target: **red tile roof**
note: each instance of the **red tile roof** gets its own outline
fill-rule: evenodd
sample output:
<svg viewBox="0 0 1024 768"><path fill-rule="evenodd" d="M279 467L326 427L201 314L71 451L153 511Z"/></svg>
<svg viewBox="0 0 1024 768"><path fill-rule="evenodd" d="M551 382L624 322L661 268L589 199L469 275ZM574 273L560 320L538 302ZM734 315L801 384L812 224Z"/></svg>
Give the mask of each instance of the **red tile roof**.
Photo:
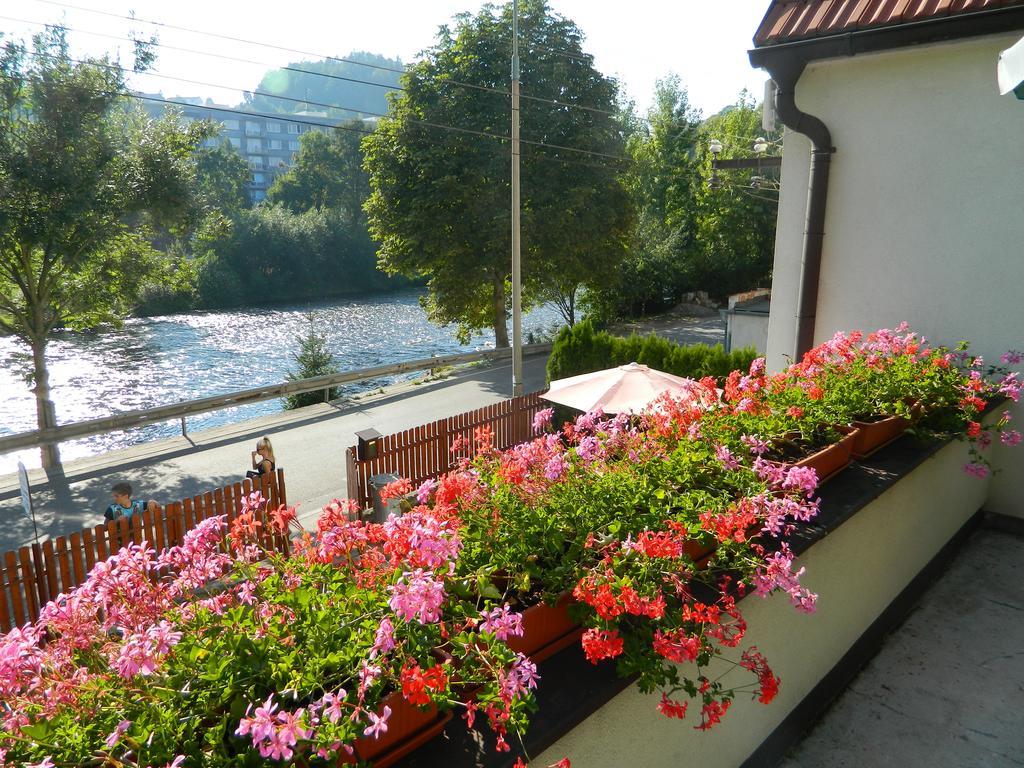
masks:
<svg viewBox="0 0 1024 768"><path fill-rule="evenodd" d="M1003 7L1024 6L1024 0L773 0L754 37L754 42L757 47L866 29L971 13Z"/></svg>

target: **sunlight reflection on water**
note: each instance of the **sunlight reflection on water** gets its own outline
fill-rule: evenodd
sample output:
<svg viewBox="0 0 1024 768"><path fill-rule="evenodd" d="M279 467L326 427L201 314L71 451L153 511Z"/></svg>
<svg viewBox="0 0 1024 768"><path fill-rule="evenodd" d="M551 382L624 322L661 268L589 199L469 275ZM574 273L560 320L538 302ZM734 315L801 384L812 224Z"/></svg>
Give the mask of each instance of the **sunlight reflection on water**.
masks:
<svg viewBox="0 0 1024 768"><path fill-rule="evenodd" d="M418 303L419 293L412 291L389 295L288 306L215 312L200 312L130 320L120 329L104 333L59 333L49 345L47 355L59 423L65 423L279 382L294 364L291 355L298 347L294 337L305 331L306 313L314 310L342 371L493 346L493 332L476 336L468 346L459 346L451 330L430 324ZM11 434L35 429L35 403L25 378L32 368L28 349L11 338L0 338L0 434ZM61 444L62 458L69 460L181 433L178 421L69 442ZM280 401L275 400L189 417L189 429L196 431L282 410ZM554 307L541 307L524 317L524 333L549 327L561 321ZM30 468L39 464L37 449L0 455L0 474L14 471L19 458ZM352 384L344 390L353 393L411 376Z"/></svg>

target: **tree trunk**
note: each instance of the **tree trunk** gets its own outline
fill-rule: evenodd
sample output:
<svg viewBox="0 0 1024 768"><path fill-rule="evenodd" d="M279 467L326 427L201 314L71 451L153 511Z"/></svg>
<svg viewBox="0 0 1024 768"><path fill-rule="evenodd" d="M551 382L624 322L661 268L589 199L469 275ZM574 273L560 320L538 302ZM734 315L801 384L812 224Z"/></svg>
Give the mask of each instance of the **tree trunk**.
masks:
<svg viewBox="0 0 1024 768"><path fill-rule="evenodd" d="M493 283L493 324L495 335L495 342L496 348L505 348L509 347L509 340L506 321L506 308L504 279L496 279Z"/></svg>
<svg viewBox="0 0 1024 768"><path fill-rule="evenodd" d="M46 338L39 340L33 340L32 345L34 372L34 391L36 399L37 413L37 425L40 430L45 430L56 426L55 407L50 397L49 376L45 358ZM59 448L57 444L40 445L42 464L44 468L59 466L60 462Z"/></svg>

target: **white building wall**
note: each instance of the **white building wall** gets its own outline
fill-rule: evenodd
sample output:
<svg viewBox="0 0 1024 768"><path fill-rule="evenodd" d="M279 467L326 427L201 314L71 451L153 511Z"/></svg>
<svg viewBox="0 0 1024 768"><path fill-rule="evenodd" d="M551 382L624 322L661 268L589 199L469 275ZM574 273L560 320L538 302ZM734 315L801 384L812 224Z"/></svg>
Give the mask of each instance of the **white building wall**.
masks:
<svg viewBox="0 0 1024 768"><path fill-rule="evenodd" d="M822 119L831 131L837 151L832 160L815 339L818 343L839 330L889 328L905 319L932 341L950 344L969 338L973 350L994 361L1006 349L1024 347L1024 103L998 94L995 71L998 52L1014 43L1021 32L820 62L810 65L797 85L797 105ZM805 213L810 144L805 137L786 132L768 343L769 364L780 368L794 348L796 297ZM1024 516L1019 499L1024 491L1024 451L1005 452L1011 461L994 484L990 509Z"/></svg>
<svg viewBox="0 0 1024 768"><path fill-rule="evenodd" d="M734 350L753 346L761 356L765 353L768 332L769 314L746 314L738 313L728 315L727 326L728 345L730 350Z"/></svg>

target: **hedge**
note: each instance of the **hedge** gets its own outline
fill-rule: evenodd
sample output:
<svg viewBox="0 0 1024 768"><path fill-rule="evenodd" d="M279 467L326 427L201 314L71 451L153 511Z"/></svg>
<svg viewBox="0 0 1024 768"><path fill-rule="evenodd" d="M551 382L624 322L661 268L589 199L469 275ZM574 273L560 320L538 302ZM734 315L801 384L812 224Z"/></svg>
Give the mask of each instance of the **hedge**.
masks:
<svg viewBox="0 0 1024 768"><path fill-rule="evenodd" d="M733 370L747 370L758 354L753 347L737 349L727 353L722 345L711 346L704 344L681 345L653 334L642 336L618 337L603 331L596 331L588 320L571 327L563 327L555 339L547 365L547 382L626 364L634 361L664 372L684 377L699 378L710 375L722 380Z"/></svg>

